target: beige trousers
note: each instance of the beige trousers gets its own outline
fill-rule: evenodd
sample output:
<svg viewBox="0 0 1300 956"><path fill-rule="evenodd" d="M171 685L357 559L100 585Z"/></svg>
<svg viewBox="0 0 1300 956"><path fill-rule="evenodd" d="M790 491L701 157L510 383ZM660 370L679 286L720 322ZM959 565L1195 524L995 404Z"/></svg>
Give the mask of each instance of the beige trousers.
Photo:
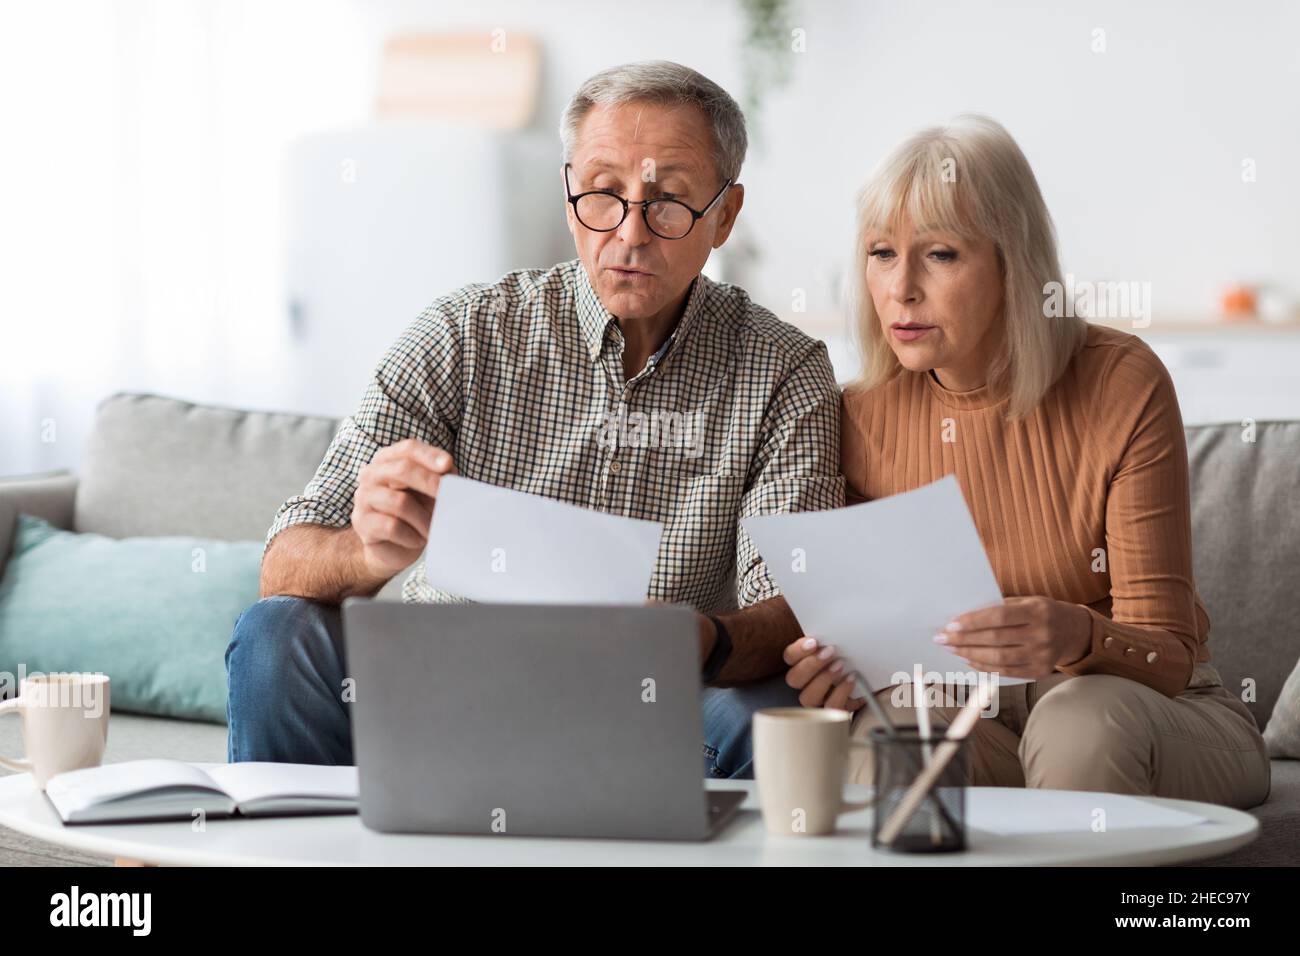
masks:
<svg viewBox="0 0 1300 956"><path fill-rule="evenodd" d="M1150 795L1208 802L1243 809L1265 802L1270 790L1270 764L1263 738L1247 707L1222 686L1217 672L1209 664L1198 664L1188 689L1174 699L1136 681L1112 675L1073 676L1058 673L1032 683L999 686L997 715L981 717L967 742L967 765L971 785L1043 788ZM896 694L893 687L877 690L876 697L895 726L916 727L917 721L910 694ZM871 748L852 749L849 780L871 785L873 766ZM943 687L945 707L930 708L933 725L945 728L960 710L956 687ZM878 722L866 706L855 714L851 735L864 738Z"/></svg>

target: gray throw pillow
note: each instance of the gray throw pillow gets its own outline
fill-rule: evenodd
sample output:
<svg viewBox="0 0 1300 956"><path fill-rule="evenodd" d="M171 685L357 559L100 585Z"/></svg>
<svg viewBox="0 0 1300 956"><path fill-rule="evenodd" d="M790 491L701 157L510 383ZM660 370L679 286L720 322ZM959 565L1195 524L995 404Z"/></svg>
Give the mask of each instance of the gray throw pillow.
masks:
<svg viewBox="0 0 1300 956"><path fill-rule="evenodd" d="M1283 687L1263 735L1268 748L1269 757L1300 759L1300 661L1298 661Z"/></svg>

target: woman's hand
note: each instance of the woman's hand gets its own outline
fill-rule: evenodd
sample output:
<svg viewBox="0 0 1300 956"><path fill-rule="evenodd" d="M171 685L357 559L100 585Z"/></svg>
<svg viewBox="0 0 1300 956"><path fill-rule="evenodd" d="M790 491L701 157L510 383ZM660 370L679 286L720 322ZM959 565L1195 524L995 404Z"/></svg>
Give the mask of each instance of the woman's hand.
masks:
<svg viewBox="0 0 1300 956"><path fill-rule="evenodd" d="M1083 606L1044 597L1007 598L1005 603L971 611L957 617L934 639L981 671L996 671L1006 677L1039 678L1052 673L1058 664L1073 663L1087 654L1091 646L1091 617Z"/></svg>
<svg viewBox="0 0 1300 956"><path fill-rule="evenodd" d="M843 661L836 657L834 646L822 647L816 638L804 636L789 645L783 651L784 661L789 667L786 677L786 684L800 691L799 699L801 706L836 708L854 712L866 704L865 698L851 696L855 693L856 672L846 673Z"/></svg>

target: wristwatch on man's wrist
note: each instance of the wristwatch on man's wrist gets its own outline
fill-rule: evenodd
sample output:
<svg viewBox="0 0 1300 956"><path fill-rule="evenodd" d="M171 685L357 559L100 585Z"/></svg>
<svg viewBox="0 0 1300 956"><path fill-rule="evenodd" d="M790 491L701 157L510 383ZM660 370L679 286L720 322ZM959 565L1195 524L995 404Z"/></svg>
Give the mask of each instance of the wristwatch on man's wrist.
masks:
<svg viewBox="0 0 1300 956"><path fill-rule="evenodd" d="M702 682L708 683L716 679L730 655L732 648L731 638L725 626L717 616L706 614L716 629L716 638L712 649L702 668Z"/></svg>

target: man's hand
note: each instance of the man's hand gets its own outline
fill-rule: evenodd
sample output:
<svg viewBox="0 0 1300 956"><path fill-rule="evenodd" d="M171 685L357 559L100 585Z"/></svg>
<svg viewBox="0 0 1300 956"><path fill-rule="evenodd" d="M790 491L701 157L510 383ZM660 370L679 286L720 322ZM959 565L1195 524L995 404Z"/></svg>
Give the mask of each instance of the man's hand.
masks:
<svg viewBox="0 0 1300 956"><path fill-rule="evenodd" d="M783 655L784 662L789 666L786 677L786 684L800 691L799 700L802 706L811 708L822 707L856 711L866 704L865 698L855 697L856 672L845 673L844 662L836 657L834 645L822 647L816 638L804 636L786 646Z"/></svg>
<svg viewBox="0 0 1300 956"><path fill-rule="evenodd" d="M706 615L697 611L695 614L699 631L700 657L700 666L704 665L712 651L717 639L717 630L712 620ZM645 606L671 606L673 602L652 598L646 598Z"/></svg>
<svg viewBox="0 0 1300 956"><path fill-rule="evenodd" d="M781 668L781 649L788 640L799 632L799 626L784 597L777 595L740 610L720 612L716 615L726 629L731 639L731 649L722 670L709 684L714 687L729 687L774 676ZM701 668L712 652L718 636L716 627L707 615L696 611L700 648ZM647 599L648 605L670 603L656 599Z"/></svg>
<svg viewBox="0 0 1300 956"><path fill-rule="evenodd" d="M965 659L975 668L1009 677L1040 678L1052 673L1058 664L1073 663L1086 655L1091 645L1091 620L1086 607L1046 597L1013 597L1000 604L968 612L956 618L933 639Z"/></svg>
<svg viewBox="0 0 1300 956"><path fill-rule="evenodd" d="M360 472L350 522L362 544L363 563L370 573L381 578L391 577L418 559L426 544L440 480L443 475L456 473L454 462L449 452L415 439L406 439L381 449Z"/></svg>

